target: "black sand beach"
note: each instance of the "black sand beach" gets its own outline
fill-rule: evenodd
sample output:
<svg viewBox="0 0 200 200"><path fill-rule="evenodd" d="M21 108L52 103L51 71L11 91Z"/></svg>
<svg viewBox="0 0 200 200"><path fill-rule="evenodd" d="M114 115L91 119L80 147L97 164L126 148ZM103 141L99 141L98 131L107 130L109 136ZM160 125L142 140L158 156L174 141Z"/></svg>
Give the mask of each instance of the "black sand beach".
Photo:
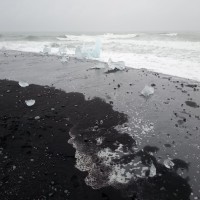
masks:
<svg viewBox="0 0 200 200"><path fill-rule="evenodd" d="M96 199L112 200L117 199L160 200L179 200L200 199L200 181L199 168L200 142L199 138L200 106L199 84L192 81L141 70L130 69L107 74L102 70L88 70L95 65L97 61L84 61L73 59L67 64L60 63L59 58L52 56L44 56L37 54L14 52L1 52L0 77L0 128L0 193L1 199ZM132 161L135 165L139 161L139 168L148 167L143 177L136 177L128 183L116 182L109 182L109 174L113 172L113 166L125 166ZM118 151L120 145L122 154L120 158L113 159L110 165L106 165L105 159L98 156L102 150L110 149L111 153ZM153 85L155 92L148 100L139 94L145 85ZM33 84L25 88L20 87L18 83L21 79ZM172 168L167 168L163 161L169 157L174 164ZM24 102L29 99L37 100L34 106L28 107ZM150 169L153 163L156 169L156 174L152 176ZM137 169L127 169L131 172L138 174ZM86 155L86 160L77 156ZM99 137L105 138L98 144ZM84 181L87 176L92 182ZM85 170L80 170L80 163Z"/></svg>

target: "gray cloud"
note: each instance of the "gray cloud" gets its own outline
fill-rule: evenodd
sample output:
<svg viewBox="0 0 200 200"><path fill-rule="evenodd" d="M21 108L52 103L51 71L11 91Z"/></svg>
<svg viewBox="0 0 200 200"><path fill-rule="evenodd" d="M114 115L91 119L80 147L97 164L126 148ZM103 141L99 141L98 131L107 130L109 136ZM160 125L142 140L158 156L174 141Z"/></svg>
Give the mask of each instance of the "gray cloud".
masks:
<svg viewBox="0 0 200 200"><path fill-rule="evenodd" d="M123 32L128 31L200 31L199 21L200 23L200 11L199 13L200 4L200 0L114 0L38 0L0 0L0 31L78 31L119 31Z"/></svg>

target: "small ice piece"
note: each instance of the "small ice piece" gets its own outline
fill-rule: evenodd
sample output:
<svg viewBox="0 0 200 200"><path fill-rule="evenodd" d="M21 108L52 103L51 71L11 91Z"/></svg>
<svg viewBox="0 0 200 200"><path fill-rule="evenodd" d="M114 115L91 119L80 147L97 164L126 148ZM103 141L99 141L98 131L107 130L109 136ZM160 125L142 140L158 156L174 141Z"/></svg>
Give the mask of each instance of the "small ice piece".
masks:
<svg viewBox="0 0 200 200"><path fill-rule="evenodd" d="M172 159L167 158L169 159L164 160L164 162L163 162L165 167L169 169L173 167L174 165L174 163L170 160Z"/></svg>
<svg viewBox="0 0 200 200"><path fill-rule="evenodd" d="M65 56L64 56L59 60L63 63L65 63L69 62L69 57Z"/></svg>
<svg viewBox="0 0 200 200"><path fill-rule="evenodd" d="M150 172L149 177L154 177L156 174L156 168L153 163L150 168Z"/></svg>
<svg viewBox="0 0 200 200"><path fill-rule="evenodd" d="M104 138L102 137L100 137L96 139L97 145L101 145L103 142Z"/></svg>
<svg viewBox="0 0 200 200"><path fill-rule="evenodd" d="M104 63L99 63L94 66L90 68L92 69L104 69L106 67Z"/></svg>
<svg viewBox="0 0 200 200"><path fill-rule="evenodd" d="M150 169L147 167L142 167L141 174L142 177L145 177L146 176L146 172Z"/></svg>
<svg viewBox="0 0 200 200"><path fill-rule="evenodd" d="M22 87L28 87L30 85L28 83L21 81L20 80L19 85Z"/></svg>
<svg viewBox="0 0 200 200"><path fill-rule="evenodd" d="M43 49L43 53L46 54L52 53L51 52L51 48L47 46L49 45L45 45Z"/></svg>
<svg viewBox="0 0 200 200"><path fill-rule="evenodd" d="M148 97L153 94L154 94L154 88L150 86L146 85L145 87L141 92L141 93L144 97Z"/></svg>
<svg viewBox="0 0 200 200"><path fill-rule="evenodd" d="M82 59L83 58L81 48L82 47L78 46L75 51L75 57L76 57L80 59Z"/></svg>
<svg viewBox="0 0 200 200"><path fill-rule="evenodd" d="M25 100L26 105L29 106L29 107L34 105L35 104L35 100L31 100L33 99L29 100Z"/></svg>
<svg viewBox="0 0 200 200"><path fill-rule="evenodd" d="M35 119L35 120L39 120L40 118L40 116L36 116Z"/></svg>
<svg viewBox="0 0 200 200"><path fill-rule="evenodd" d="M112 58L109 58L108 63L108 65L109 69L113 70L117 69L119 70L123 70L127 67L125 67L125 62L123 61L114 62L110 59Z"/></svg>
<svg viewBox="0 0 200 200"><path fill-rule="evenodd" d="M65 46L61 46L59 49L59 54L62 55L67 55L67 47Z"/></svg>

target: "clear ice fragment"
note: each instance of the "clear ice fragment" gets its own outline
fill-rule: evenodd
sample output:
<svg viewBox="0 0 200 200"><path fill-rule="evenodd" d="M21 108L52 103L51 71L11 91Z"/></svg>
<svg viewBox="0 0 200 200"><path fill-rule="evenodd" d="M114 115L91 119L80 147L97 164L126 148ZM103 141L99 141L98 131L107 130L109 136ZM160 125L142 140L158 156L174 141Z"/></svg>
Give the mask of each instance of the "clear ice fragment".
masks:
<svg viewBox="0 0 200 200"><path fill-rule="evenodd" d="M33 99L29 100L25 100L26 105L29 106L29 107L34 105L35 104L35 100L31 100Z"/></svg>
<svg viewBox="0 0 200 200"><path fill-rule="evenodd" d="M28 83L21 81L20 80L19 85L22 87L28 87L30 85Z"/></svg>
<svg viewBox="0 0 200 200"><path fill-rule="evenodd" d="M154 94L154 88L150 86L146 85L145 87L141 92L141 93L144 97L148 97L153 94Z"/></svg>
<svg viewBox="0 0 200 200"><path fill-rule="evenodd" d="M170 160L172 159L167 158L169 159L164 160L164 166L169 169L173 167L174 165L174 163Z"/></svg>

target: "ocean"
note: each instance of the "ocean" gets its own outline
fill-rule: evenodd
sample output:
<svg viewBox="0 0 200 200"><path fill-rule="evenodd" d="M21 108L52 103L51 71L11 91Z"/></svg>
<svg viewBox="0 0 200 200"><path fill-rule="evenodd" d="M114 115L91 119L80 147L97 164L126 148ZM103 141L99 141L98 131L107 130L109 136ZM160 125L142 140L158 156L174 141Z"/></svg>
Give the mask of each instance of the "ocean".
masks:
<svg viewBox="0 0 200 200"><path fill-rule="evenodd" d="M4 49L28 52L42 52L45 46L45 45L51 48L51 54L58 54L60 48L67 47L67 54L74 56L76 47L84 44L88 46L93 45L97 39L101 39L102 45L102 50L99 60L107 63L110 57L114 61L125 61L126 66L138 69L144 68L152 71L166 74L191 79L196 81L200 81L200 33L126 33L122 34L108 33L89 33L85 34L67 33L58 33L0 33L0 49Z"/></svg>

